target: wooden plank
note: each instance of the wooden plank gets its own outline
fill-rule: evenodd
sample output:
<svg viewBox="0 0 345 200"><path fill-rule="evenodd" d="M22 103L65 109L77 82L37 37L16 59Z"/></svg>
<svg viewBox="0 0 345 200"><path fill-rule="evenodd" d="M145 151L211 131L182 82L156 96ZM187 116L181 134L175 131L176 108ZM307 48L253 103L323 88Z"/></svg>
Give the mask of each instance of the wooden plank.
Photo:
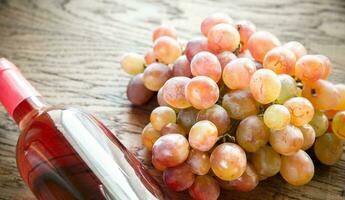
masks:
<svg viewBox="0 0 345 200"><path fill-rule="evenodd" d="M140 159L150 167L145 158L146 152L142 147L139 134L147 122L150 111L156 104L153 100L149 105L142 107L132 107L126 99L125 90L130 77L120 70L119 59L123 53L132 51L144 54L151 46L150 31L162 22L176 26L180 38L187 39L200 35L199 24L206 15L218 11L229 13L235 20L246 19L253 21L260 30L267 30L275 34L284 42L296 40L306 45L310 53L324 54L331 58L335 68L331 77L332 81L345 83L344 55L345 49L345 2L341 0L318 1L314 0L302 0L278 1L272 0L222 1L190 0L163 1L151 0L139 1L131 0L124 1L98 0L89 1L77 0L0 0L0 56L6 57L14 61L33 84L46 98L49 103L80 107L97 115L112 131L117 133L126 146L133 150ZM225 199L323 199L336 200L345 199L345 156L342 161L333 167L317 166L316 176L310 184L302 187L293 187L288 185L278 176L263 182L255 191L248 193L226 192L220 198ZM15 146L18 135L18 129L8 117L4 110L0 107L0 199L26 199L30 196L16 169L15 156ZM179 198L186 199L187 195L179 194ZM158 176L157 172L150 170Z"/></svg>

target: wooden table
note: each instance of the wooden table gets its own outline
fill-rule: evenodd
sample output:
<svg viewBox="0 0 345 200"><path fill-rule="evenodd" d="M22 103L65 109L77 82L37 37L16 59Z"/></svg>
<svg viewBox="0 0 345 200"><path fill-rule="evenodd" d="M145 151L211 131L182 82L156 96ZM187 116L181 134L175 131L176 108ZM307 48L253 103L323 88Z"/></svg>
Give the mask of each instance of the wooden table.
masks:
<svg viewBox="0 0 345 200"><path fill-rule="evenodd" d="M345 83L345 2L341 0L318 1L314 0L294 0L286 1L266 0L229 1L225 0L217 2L202 0L184 1L186 0L168 1L148 0L142 1L78 0L0 0L0 56L8 58L17 64L24 74L51 104L61 104L80 107L95 114L118 135L125 145L147 164L144 160L146 152L142 147L140 139L140 131L147 122L150 111L156 104L154 100L148 105L143 107L132 107L126 98L125 91L130 77L120 70L119 59L122 53L135 51L144 54L151 46L150 30L162 23L168 23L177 27L179 38L186 39L199 35L199 24L206 15L218 11L229 13L235 19L247 19L253 21L260 30L267 30L275 34L284 42L297 40L305 44L309 52L323 54L331 58L334 66L331 77L332 81ZM255 191L246 194L228 192L220 198L225 199L303 199L336 200L345 199L345 156L343 160L333 167L317 166L316 175L311 183L302 187L293 187L288 185L278 176L263 182ZM0 199L33 199L20 177L16 168L15 155L15 147L18 134L18 129L2 108L0 108ZM182 193L181 198L186 199Z"/></svg>

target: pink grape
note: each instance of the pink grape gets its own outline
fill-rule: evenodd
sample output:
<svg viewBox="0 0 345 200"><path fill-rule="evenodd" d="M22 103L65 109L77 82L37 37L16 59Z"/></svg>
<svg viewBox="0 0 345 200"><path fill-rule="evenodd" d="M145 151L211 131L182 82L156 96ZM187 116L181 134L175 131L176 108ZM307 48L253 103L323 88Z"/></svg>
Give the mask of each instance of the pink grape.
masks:
<svg viewBox="0 0 345 200"><path fill-rule="evenodd" d="M188 101L186 97L186 87L192 79L185 77L181 76L179 77L174 77L170 79L164 84L163 89L163 95L164 101L174 108L182 109L190 107L191 105Z"/></svg>
<svg viewBox="0 0 345 200"><path fill-rule="evenodd" d="M144 128L142 132L142 140L145 147L150 151L152 150L153 145L158 139L161 135L160 132L154 129L151 123L148 123Z"/></svg>
<svg viewBox="0 0 345 200"><path fill-rule="evenodd" d="M230 119L227 112L223 107L216 104L210 108L203 110L199 111L198 115L197 116L197 121L206 120L208 120L215 124L218 130L218 134L221 135L228 131L230 127Z"/></svg>
<svg viewBox="0 0 345 200"><path fill-rule="evenodd" d="M154 42L153 47L154 55L159 61L160 62L167 64L171 64L174 63L177 58L181 56L182 52L181 48L177 40L167 36L164 36L160 37Z"/></svg>
<svg viewBox="0 0 345 200"><path fill-rule="evenodd" d="M209 30L213 27L218 24L224 23L226 24L230 24L230 26L233 22L233 21L227 14L221 13L216 13L207 17L202 21L201 26L201 31L203 35L207 37L208 35Z"/></svg>
<svg viewBox="0 0 345 200"><path fill-rule="evenodd" d="M162 25L160 26L155 29L154 30L152 34L152 40L155 41L159 38L163 36L166 36L176 39L177 37L176 29L170 26L164 25Z"/></svg>
<svg viewBox="0 0 345 200"><path fill-rule="evenodd" d="M238 58L237 57L237 56L231 52L229 51L225 51L216 55L221 65L222 69L224 69L227 64L232 61Z"/></svg>
<svg viewBox="0 0 345 200"><path fill-rule="evenodd" d="M330 74L332 70L332 64L329 58L323 55L315 55L322 60L323 66L323 70L324 68L321 78L323 79L327 79Z"/></svg>
<svg viewBox="0 0 345 200"><path fill-rule="evenodd" d="M197 117L199 110L193 108L189 108L187 109L183 109L180 111L179 112L177 118L177 123L182 126L185 130L189 132L189 131L193 125L197 122Z"/></svg>
<svg viewBox="0 0 345 200"><path fill-rule="evenodd" d="M208 173L211 167L209 155L205 152L199 151L195 149L191 149L189 153L189 154L188 158L186 162L191 168L194 174L200 175L204 175Z"/></svg>
<svg viewBox="0 0 345 200"><path fill-rule="evenodd" d="M296 77L297 77L303 81L308 82L313 82L318 80L322 78L325 69L324 68L323 62L318 56L314 55L306 55L302 57L296 62L295 69L295 73Z"/></svg>
<svg viewBox="0 0 345 200"><path fill-rule="evenodd" d="M191 197L195 200L217 200L220 194L220 189L219 185L215 179L208 175L204 175L202 176L197 176L193 184L189 189L189 193Z"/></svg>
<svg viewBox="0 0 345 200"><path fill-rule="evenodd" d="M175 77L179 76L183 76L191 78L192 76L190 65L190 63L185 55L182 55L177 59L173 65L172 70L172 76Z"/></svg>
<svg viewBox="0 0 345 200"><path fill-rule="evenodd" d="M154 91L158 91L171 76L171 69L166 65L158 63L152 63L145 69L143 77L144 84L147 89Z"/></svg>
<svg viewBox="0 0 345 200"><path fill-rule="evenodd" d="M188 165L184 163L182 164L174 167L168 168L163 172L163 180L166 185L171 189L174 191L182 191L188 189L194 182L195 176L192 171L189 165Z"/></svg>
<svg viewBox="0 0 345 200"><path fill-rule="evenodd" d="M303 143L302 150L306 150L308 149L314 144L316 136L315 131L311 125L307 124L304 125L299 127L298 127L301 131L303 135L304 142Z"/></svg>
<svg viewBox="0 0 345 200"><path fill-rule="evenodd" d="M295 97L291 98L284 103L284 106L287 107L291 115L291 123L296 126L301 126L310 122L312 119L314 115L314 110L313 106L308 99L301 97Z"/></svg>
<svg viewBox="0 0 345 200"><path fill-rule="evenodd" d="M239 58L232 61L226 65L223 71L222 77L224 82L228 88L232 89L244 89L249 87L249 84L252 76L256 70L256 67L253 61L247 58Z"/></svg>
<svg viewBox="0 0 345 200"><path fill-rule="evenodd" d="M271 70L278 74L287 74L294 75L295 71L295 69L296 57L294 53L288 49L283 47L276 47L267 52L267 53L264 58L263 63L263 67Z"/></svg>
<svg viewBox="0 0 345 200"><path fill-rule="evenodd" d="M173 133L177 133L185 136L186 135L187 135L186 131L184 129L181 125L174 123L169 123L165 125L160 131L161 135L171 134Z"/></svg>
<svg viewBox="0 0 345 200"><path fill-rule="evenodd" d="M283 155L284 155L288 156L298 152L302 147L304 143L304 139L301 130L296 127L292 125L290 125L285 128L281 130L271 131L270 139L269 140L272 147L275 151Z"/></svg>
<svg viewBox="0 0 345 200"><path fill-rule="evenodd" d="M164 171L167 167L163 165L160 161L157 161L153 156L151 160L152 164L156 170L160 171Z"/></svg>
<svg viewBox="0 0 345 200"><path fill-rule="evenodd" d="M252 163L256 171L261 179L265 179L264 178L273 176L279 172L281 165L281 159L279 154L272 149L272 147L266 145L253 154L251 158Z"/></svg>
<svg viewBox="0 0 345 200"><path fill-rule="evenodd" d="M163 95L163 87L159 89L157 95L157 102L159 106L169 106L169 104L164 100Z"/></svg>
<svg viewBox="0 0 345 200"><path fill-rule="evenodd" d="M236 24L237 29L240 35L241 49L241 51L248 49L248 43L249 39L252 35L252 34L256 32L256 27L252 22L245 20L240 20L242 21L238 21Z"/></svg>
<svg viewBox="0 0 345 200"><path fill-rule="evenodd" d="M179 134L166 134L168 135L161 136L154 144L152 150L152 159L155 159L157 162L166 167L173 167L183 163L187 158L189 153L189 145L187 140L183 135Z"/></svg>
<svg viewBox="0 0 345 200"><path fill-rule="evenodd" d="M149 65L157 61L155 56L153 50L148 50L150 51L147 51L144 57L146 65Z"/></svg>
<svg viewBox="0 0 345 200"><path fill-rule="evenodd" d="M248 42L248 48L250 52L254 59L260 62L262 62L267 52L276 47L280 46L281 44L278 38L272 34L268 32L263 31L260 31L253 33Z"/></svg>
<svg viewBox="0 0 345 200"><path fill-rule="evenodd" d="M208 47L208 42L206 37L196 37L198 38L194 38L189 41L188 42L186 46L185 53L186 56L189 61L191 62L194 56L198 53L202 51L210 51Z"/></svg>
<svg viewBox="0 0 345 200"><path fill-rule="evenodd" d="M240 47L240 35L239 33L232 25L228 24L217 24L209 30L207 37L208 39L208 47L214 52L219 53L224 51L228 51L233 52Z"/></svg>
<svg viewBox="0 0 345 200"><path fill-rule="evenodd" d="M222 70L221 66L217 58L214 54L204 51L197 53L193 58L190 65L192 75L195 76L206 76L212 79L216 82L220 81Z"/></svg>
<svg viewBox="0 0 345 200"><path fill-rule="evenodd" d="M217 141L218 133L217 127L211 122L207 120L203 120L198 122L193 125L189 132L188 140L190 144L191 147L200 151L207 151L211 149Z"/></svg>
<svg viewBox="0 0 345 200"><path fill-rule="evenodd" d="M295 54L296 60L300 59L303 56L307 54L307 51L305 47L300 43L296 41L291 41L287 43L283 45L283 46L291 51Z"/></svg>
<svg viewBox="0 0 345 200"><path fill-rule="evenodd" d="M149 101L153 95L154 93L150 90L145 87L144 82L143 74L138 74L133 77L128 84L126 93L127 95L127 99L134 105L143 105Z"/></svg>

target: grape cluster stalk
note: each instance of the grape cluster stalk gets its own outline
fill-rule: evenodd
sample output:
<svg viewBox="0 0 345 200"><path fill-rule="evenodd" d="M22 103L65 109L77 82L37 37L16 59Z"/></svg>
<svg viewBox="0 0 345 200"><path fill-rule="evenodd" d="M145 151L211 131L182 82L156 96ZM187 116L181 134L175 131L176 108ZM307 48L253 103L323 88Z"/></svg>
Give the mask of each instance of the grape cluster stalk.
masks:
<svg viewBox="0 0 345 200"><path fill-rule="evenodd" d="M345 84L334 84L327 80L332 70L331 60L324 55L308 54L304 46L296 41L282 42L272 33L265 31L257 31L255 24L246 20L235 21L225 13L216 13L204 18L200 27L201 35L185 42L178 39L175 28L165 25L160 26L152 32L153 47L144 55L133 53L125 53L120 61L123 70L134 76L127 86L127 98L133 105L145 105L156 93L159 106L152 111L149 124L142 130L142 141L147 150L152 152L152 166L162 172L163 182L172 190L178 192L187 190L192 198L198 200L214 200L218 198L222 189L246 192L253 190L259 183L279 173L286 182L295 186L305 185L312 180L315 170L313 161L306 151L313 152L320 163L331 166L341 159L345 137Z"/></svg>

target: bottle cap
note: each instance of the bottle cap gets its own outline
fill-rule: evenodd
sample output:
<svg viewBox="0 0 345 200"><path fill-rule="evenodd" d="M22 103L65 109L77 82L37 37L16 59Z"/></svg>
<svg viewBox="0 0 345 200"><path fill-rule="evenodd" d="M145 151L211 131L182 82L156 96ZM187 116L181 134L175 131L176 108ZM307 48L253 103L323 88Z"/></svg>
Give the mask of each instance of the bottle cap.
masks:
<svg viewBox="0 0 345 200"><path fill-rule="evenodd" d="M15 109L22 101L30 97L35 96L41 96L24 77L20 72L16 66L5 58L0 58L0 101L3 105L11 117L12 117Z"/></svg>

